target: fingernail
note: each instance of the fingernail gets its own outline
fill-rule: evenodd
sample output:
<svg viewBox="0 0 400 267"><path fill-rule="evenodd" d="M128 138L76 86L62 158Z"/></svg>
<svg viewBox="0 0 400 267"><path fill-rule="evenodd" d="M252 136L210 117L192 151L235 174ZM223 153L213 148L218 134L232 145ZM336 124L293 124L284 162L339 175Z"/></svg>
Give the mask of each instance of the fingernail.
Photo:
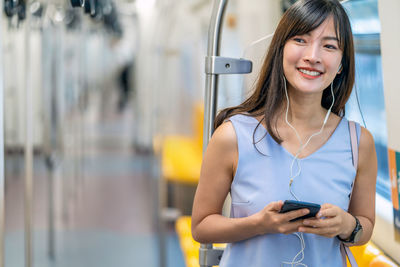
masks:
<svg viewBox="0 0 400 267"><path fill-rule="evenodd" d="M309 210L307 209L303 211L303 214L308 214L309 212Z"/></svg>
<svg viewBox="0 0 400 267"><path fill-rule="evenodd" d="M299 232L304 232L304 228L299 228Z"/></svg>
<svg viewBox="0 0 400 267"><path fill-rule="evenodd" d="M320 218L322 215L320 212L318 213L317 213L316 217Z"/></svg>
<svg viewBox="0 0 400 267"><path fill-rule="evenodd" d="M304 222L303 220L303 224L308 225L310 224L310 222L305 220Z"/></svg>

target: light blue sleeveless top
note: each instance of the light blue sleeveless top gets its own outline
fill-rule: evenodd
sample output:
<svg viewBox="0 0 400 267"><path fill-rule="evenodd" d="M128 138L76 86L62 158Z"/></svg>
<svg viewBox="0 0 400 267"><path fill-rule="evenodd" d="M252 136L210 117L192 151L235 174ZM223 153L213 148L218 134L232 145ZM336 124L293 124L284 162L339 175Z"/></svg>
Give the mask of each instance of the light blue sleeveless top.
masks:
<svg viewBox="0 0 400 267"><path fill-rule="evenodd" d="M260 211L269 203L273 201L294 199L289 190L290 165L295 157L280 145L267 133L265 128L260 124L255 133L255 139L257 150L253 144L253 134L258 122L255 118L244 115L235 115L229 119L232 123L236 132L239 158L236 172L231 187L232 204L231 209L231 218L237 218L249 216ZM353 182L355 178L356 171L352 163L352 156L349 127L347 119L343 118L327 142L319 149L307 157L299 160L301 165L301 174L295 178L291 188L299 200L321 204L330 203L338 206L347 211ZM221 259L220 266L225 267L241 267L245 266L258 267L267 267L292 266L281 262L290 262L301 249L300 239L293 234L288 235L280 234L266 234L238 242L228 244ZM342 265L342 258L340 250L340 241L336 238L328 238L312 234L303 234L305 242L304 258L303 263L310 267L337 267ZM357 138L360 139L360 126L356 123ZM297 173L296 164L294 164L293 173Z"/></svg>

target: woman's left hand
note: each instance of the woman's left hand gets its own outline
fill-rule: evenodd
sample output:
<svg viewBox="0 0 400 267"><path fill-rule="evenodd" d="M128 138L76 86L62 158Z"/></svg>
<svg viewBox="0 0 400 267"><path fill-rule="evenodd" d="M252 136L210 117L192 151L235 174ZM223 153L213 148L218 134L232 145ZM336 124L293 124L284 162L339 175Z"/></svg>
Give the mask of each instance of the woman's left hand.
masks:
<svg viewBox="0 0 400 267"><path fill-rule="evenodd" d="M309 218L303 220L303 225L299 227L299 232L310 233L319 235L330 238L334 237L338 235L342 238L345 239L349 237L355 227L356 222L353 216L339 207L331 204L323 204L320 210L315 218Z"/></svg>

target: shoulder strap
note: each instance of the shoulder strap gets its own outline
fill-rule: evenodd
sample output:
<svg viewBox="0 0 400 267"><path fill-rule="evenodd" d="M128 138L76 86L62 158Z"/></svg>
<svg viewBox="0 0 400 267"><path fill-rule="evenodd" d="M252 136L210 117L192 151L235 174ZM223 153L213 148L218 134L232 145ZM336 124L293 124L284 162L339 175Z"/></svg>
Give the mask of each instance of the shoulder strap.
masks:
<svg viewBox="0 0 400 267"><path fill-rule="evenodd" d="M347 265L346 256L348 259L351 267L358 267L358 265L349 247L345 246L342 241L341 245L340 243L340 248L342 256L342 262L344 267L348 266Z"/></svg>
<svg viewBox="0 0 400 267"><path fill-rule="evenodd" d="M353 165L357 170L358 162L358 141L357 137L356 126L354 121L349 121L350 140L351 144L352 154ZM349 248L349 247L345 246L343 242L339 245L341 246L341 251L343 262L343 266L346 266L346 255L350 263L351 267L358 267L358 265L352 253ZM354 183L353 181L352 190L353 191L355 181ZM351 197L352 193L351 191L350 199L351 201Z"/></svg>
<svg viewBox="0 0 400 267"><path fill-rule="evenodd" d="M358 142L356 129L356 125L354 121L348 121L349 125L350 139L351 144L352 156L353 165L357 172L358 160ZM351 200L351 199L355 182L355 180L352 184L352 186L350 194L350 202Z"/></svg>
<svg viewBox="0 0 400 267"><path fill-rule="evenodd" d="M354 121L349 121L349 126L350 136L351 146L353 158L353 165L357 170L358 160L358 142L357 137L356 126Z"/></svg>

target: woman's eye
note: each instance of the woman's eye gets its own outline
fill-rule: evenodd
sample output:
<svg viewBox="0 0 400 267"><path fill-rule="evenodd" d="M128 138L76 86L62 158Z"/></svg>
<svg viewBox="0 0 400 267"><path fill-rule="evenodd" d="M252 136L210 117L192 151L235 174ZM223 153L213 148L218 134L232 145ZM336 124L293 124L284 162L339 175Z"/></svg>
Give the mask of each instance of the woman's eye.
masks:
<svg viewBox="0 0 400 267"><path fill-rule="evenodd" d="M294 41L300 43L305 43L305 40L301 38L293 38Z"/></svg>
<svg viewBox="0 0 400 267"><path fill-rule="evenodd" d="M332 45L325 45L325 47L329 49L333 49L335 50L338 48L336 46Z"/></svg>

